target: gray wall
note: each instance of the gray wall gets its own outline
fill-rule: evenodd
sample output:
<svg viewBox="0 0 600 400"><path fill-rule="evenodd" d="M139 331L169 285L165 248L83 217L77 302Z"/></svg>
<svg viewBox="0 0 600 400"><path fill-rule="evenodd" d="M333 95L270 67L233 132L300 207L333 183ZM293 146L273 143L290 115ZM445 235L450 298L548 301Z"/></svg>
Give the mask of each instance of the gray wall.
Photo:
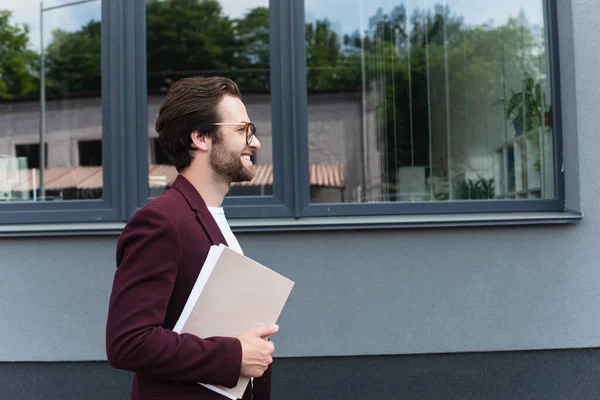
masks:
<svg viewBox="0 0 600 400"><path fill-rule="evenodd" d="M279 356L312 356L368 354L399 354L557 348L600 346L600 325L597 289L600 284L600 270L596 268L597 248L590 243L594 235L591 216L580 226L380 231L240 235L240 241L247 254L276 269L297 283L280 322L282 329L276 339ZM104 326L107 300L114 268L114 238L91 238L27 240L23 239L3 239L0 243L3 258L0 287L0 321L0 337L7 346L0 346L0 361L104 360Z"/></svg>
<svg viewBox="0 0 600 400"><path fill-rule="evenodd" d="M565 169L570 208L580 205L586 216L579 225L519 227L365 231L270 234L239 234L244 252L295 280L296 286L281 319L282 330L275 339L278 356L312 356L368 354L391 354L600 347L600 277L598 240L600 231L600 157L600 74L597 67L600 63L600 26L596 24L600 3L594 0L572 0L572 6L562 1L560 12L565 143ZM104 360L104 323L114 264L115 237L13 238L0 239L0 361Z"/></svg>

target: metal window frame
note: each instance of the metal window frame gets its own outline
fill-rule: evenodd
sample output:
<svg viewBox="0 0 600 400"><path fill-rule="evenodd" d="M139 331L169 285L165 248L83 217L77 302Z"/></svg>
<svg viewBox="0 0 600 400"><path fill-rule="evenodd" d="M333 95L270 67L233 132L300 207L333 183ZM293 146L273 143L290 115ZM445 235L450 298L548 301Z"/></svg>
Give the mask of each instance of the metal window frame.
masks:
<svg viewBox="0 0 600 400"><path fill-rule="evenodd" d="M293 0L270 0L270 34L273 142L274 192L272 196L252 196L226 197L224 205L235 230L251 232L328 229L376 229L383 228L570 223L581 220L577 165L578 160L577 145L576 106L571 100L575 73L574 56L568 51L573 39L567 4L559 4L557 0L547 0L550 61L553 112L556 200L460 201L421 203L311 204L308 170L308 110L307 105L304 2ZM44 203L20 202L0 204L0 236L31 236L101 234L118 234L129 217L148 200L147 97L145 0L102 0L102 52L103 178L104 196L103 200L51 202ZM561 73L559 69L563 70L566 104L561 104ZM559 57L559 43L563 59Z"/></svg>
<svg viewBox="0 0 600 400"><path fill-rule="evenodd" d="M226 197L223 204L229 218L274 218L289 217L294 214L294 159L288 155L294 154L293 138L297 135L284 135L284 132L292 132L294 128L294 98L286 94L284 88L294 85L293 67L290 63L291 55L291 36L287 25L280 21L289 21L291 17L288 1L270 0L269 4L270 44L270 69L272 123L273 173L273 194L268 196L234 196ZM136 79L137 129L137 174L138 208L149 200L147 143L148 139L147 124L147 77L146 54L146 0L135 0L135 25Z"/></svg>
<svg viewBox="0 0 600 400"><path fill-rule="evenodd" d="M123 151L123 141L125 129L123 108L126 104L123 87L123 66L124 60L123 55L127 53L125 39L126 16L123 12L123 4L127 1L102 0L101 5L101 44L102 130L103 198L96 200L77 200L50 202L31 202L23 201L0 204L0 223L8 225L17 224L92 222L110 222L124 220L124 182L121 172L124 168Z"/></svg>
<svg viewBox="0 0 600 400"><path fill-rule="evenodd" d="M498 200L469 200L420 202L366 203L310 203L308 128L308 102L306 76L307 69L305 43L305 10L303 1L294 2L292 10L294 56L297 61L296 88L304 88L295 92L297 109L296 120L298 139L297 147L294 153L298 155L296 169L299 189L296 193L298 199L296 217L362 216L386 215L447 214L497 213L557 212L565 211L565 185L563 163L563 148L562 113L560 93L560 76L558 40L557 0L544 0L548 11L548 16L545 27L548 31L550 59L550 81L553 112L554 176L556 199Z"/></svg>

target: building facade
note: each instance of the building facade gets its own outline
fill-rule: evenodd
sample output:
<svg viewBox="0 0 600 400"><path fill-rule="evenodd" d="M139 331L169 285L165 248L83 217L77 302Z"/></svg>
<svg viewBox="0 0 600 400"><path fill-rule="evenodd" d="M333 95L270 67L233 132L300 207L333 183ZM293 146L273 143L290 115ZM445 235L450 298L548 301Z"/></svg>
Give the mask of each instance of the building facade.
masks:
<svg viewBox="0 0 600 400"><path fill-rule="evenodd" d="M600 207L595 201L600 173L599 42L600 2L581 0L462 1L377 3L330 1L257 1L249 5L234 1L91 0L45 2L41 8L0 3L0 32L11 32L15 39L2 43L20 55L21 69L0 60L0 114L0 336L0 398L128 399L132 374L112 369L105 360L104 332L118 236L130 215L166 188L175 176L156 140L154 123L168 84L184 76L226 75L238 81L251 118L258 126L263 147L254 160L263 172L249 186L233 186L224 208L246 254L295 281L295 287L279 321L273 387L275 399L483 399L591 399L600 391L596 376L600 372L598 239Z"/></svg>

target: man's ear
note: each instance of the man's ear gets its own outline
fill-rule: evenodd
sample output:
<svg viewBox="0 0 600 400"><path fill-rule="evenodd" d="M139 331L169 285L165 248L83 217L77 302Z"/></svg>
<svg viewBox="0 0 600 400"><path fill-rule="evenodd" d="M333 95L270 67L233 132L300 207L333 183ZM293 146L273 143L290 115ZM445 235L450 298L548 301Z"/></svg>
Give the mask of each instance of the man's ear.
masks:
<svg viewBox="0 0 600 400"><path fill-rule="evenodd" d="M191 136L192 146L199 150L204 151L209 151L211 147L211 140L208 135L203 135L199 132L198 131L194 131L190 134Z"/></svg>

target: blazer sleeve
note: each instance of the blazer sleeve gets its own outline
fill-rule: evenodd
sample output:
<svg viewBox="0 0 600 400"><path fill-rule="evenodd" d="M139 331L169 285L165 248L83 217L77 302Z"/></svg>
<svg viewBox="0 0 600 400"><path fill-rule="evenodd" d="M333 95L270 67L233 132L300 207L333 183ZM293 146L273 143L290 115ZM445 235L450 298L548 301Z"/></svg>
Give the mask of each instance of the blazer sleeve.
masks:
<svg viewBox="0 0 600 400"><path fill-rule="evenodd" d="M200 338L190 334L179 334L162 326L177 274L181 255L178 233L173 222L156 210L143 207L129 222L120 237L117 246L117 264L109 306L106 330L106 346L108 361L113 367L167 380L198 382L234 387L237 383L240 374L242 354L241 344L237 338L218 337Z"/></svg>

